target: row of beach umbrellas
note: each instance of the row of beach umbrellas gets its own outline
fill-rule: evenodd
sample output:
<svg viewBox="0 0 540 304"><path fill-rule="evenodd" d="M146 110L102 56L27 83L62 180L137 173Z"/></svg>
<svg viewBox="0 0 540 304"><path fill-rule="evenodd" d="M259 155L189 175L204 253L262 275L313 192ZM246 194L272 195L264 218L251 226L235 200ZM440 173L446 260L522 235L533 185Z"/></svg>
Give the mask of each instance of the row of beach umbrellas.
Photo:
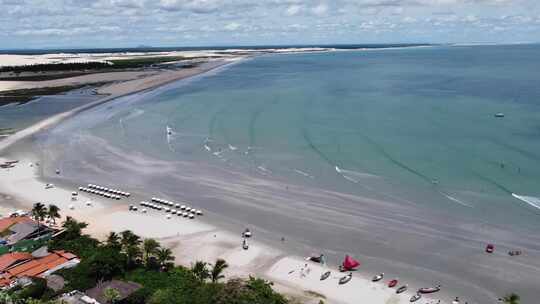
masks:
<svg viewBox="0 0 540 304"><path fill-rule="evenodd" d="M83 187L79 187L79 191L86 192L92 194L99 195L108 198L119 200L121 199L121 196L119 195L113 194L106 192L98 190L94 190L89 188Z"/></svg>
<svg viewBox="0 0 540 304"><path fill-rule="evenodd" d="M162 205L173 207L180 210L199 215L202 215L202 211L185 205L181 205L177 203L154 197L155 198L151 198L151 201ZM173 208L164 208L165 212L170 212L174 210ZM151 204L153 203L142 202L141 204L144 203Z"/></svg>
<svg viewBox="0 0 540 304"><path fill-rule="evenodd" d="M146 202L144 201L140 203L141 206L157 210L162 211L162 210L168 213L167 218L169 219L173 216L171 215L176 215L180 217L186 217L191 219L195 219L195 215L202 215L202 211L193 209L191 207L188 211L188 209L180 210L170 208L166 208L154 203ZM138 207L133 205L129 205L129 210L134 211L138 211ZM147 209L144 208L140 210L143 213L147 213Z"/></svg>
<svg viewBox="0 0 540 304"><path fill-rule="evenodd" d="M127 192L122 191L115 189L108 188L101 186L93 184L88 184L88 186L87 187L91 189L109 193L116 195L127 197L129 197L131 194Z"/></svg>

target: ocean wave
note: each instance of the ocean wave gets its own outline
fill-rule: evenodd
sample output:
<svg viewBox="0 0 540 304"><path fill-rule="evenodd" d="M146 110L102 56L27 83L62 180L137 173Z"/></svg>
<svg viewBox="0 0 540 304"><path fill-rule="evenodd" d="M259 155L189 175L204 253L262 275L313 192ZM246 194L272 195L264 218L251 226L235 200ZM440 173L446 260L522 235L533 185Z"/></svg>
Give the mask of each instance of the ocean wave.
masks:
<svg viewBox="0 0 540 304"><path fill-rule="evenodd" d="M473 206L467 203L449 195L445 193L441 192L440 193L448 199L458 204L466 207L473 208Z"/></svg>
<svg viewBox="0 0 540 304"><path fill-rule="evenodd" d="M294 169L294 173L295 172L306 177L313 179L315 177L303 171L296 169Z"/></svg>
<svg viewBox="0 0 540 304"><path fill-rule="evenodd" d="M514 193L510 194L515 198L520 200L535 208L540 209L540 198L538 197L529 196L519 195Z"/></svg>

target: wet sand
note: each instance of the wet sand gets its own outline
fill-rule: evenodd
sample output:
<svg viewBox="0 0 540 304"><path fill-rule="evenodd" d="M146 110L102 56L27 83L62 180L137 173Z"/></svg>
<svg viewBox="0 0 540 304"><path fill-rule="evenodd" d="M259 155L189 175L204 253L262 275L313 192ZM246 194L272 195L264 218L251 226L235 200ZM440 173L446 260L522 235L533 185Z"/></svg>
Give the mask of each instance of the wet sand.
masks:
<svg viewBox="0 0 540 304"><path fill-rule="evenodd" d="M306 185L292 185L286 180L254 175L206 162L165 161L151 158L134 151L125 151L84 131L86 122L72 113L45 125L49 128L63 119L63 124L46 132L35 133L43 127L34 128L21 138L34 134L34 138L11 147L9 155L18 157L29 151L42 151L25 155L38 160L43 164L42 179L71 189L78 184L97 183L112 186L120 184L141 199L155 196L189 202L206 213L204 221L214 227L208 230L193 231L183 236L152 235L179 247L175 250L180 262L190 263L195 255L210 259L220 254L216 248L229 248L222 254L243 263L250 258L233 254L238 247L237 235L246 225L253 230L259 242L279 252L250 265L242 271L261 273L286 285L325 293L337 302L349 303L358 302L359 298L339 295L355 293L355 289L346 292L338 287L318 286L316 280L308 285L297 278L287 279L283 269L297 268L301 260L280 262L280 258L290 255L298 257L324 252L329 258L330 265L336 266L345 254L350 254L361 260L362 266L355 276L369 277L383 271L387 278L398 277L412 289L439 284L443 284L442 300L447 304L456 296L469 303L491 303L508 292L515 292L521 295L525 303L536 299L536 289L540 275L540 238L535 231L511 231L489 224L472 222L421 208L415 204L399 204L389 201L378 201L351 194L339 193ZM225 240L220 239L219 246L207 240L193 255L182 249L182 243L195 245L194 238L211 239L215 231L226 233ZM373 296L371 303L395 303L393 295L381 291L385 296ZM484 247L487 242L498 244L494 255L484 254ZM525 253L518 257L509 257L505 252L516 247ZM53 171L61 167L62 176L56 177ZM360 285L365 287L370 282L358 279ZM132 225L126 222L115 229ZM400 301L408 302L408 297L403 296Z"/></svg>

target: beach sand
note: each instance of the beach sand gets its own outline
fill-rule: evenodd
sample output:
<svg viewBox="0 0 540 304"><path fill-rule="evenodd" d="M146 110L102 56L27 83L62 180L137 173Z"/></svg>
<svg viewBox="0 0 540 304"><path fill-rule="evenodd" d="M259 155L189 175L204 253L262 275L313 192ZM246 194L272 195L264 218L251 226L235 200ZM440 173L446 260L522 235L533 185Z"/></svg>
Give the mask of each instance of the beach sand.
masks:
<svg viewBox="0 0 540 304"><path fill-rule="evenodd" d="M249 239L249 250L243 250L241 236L203 222L201 217L189 219L173 215L171 219L166 218L166 212L150 210L145 214L128 210L129 203L135 203L134 199L124 199L120 202L80 192L76 201L71 200L72 192L77 188L69 189L56 186L49 189L45 189L45 183L39 180L39 167L35 160L23 159L13 168L0 170L0 193L13 195L12 201L19 203L9 206L3 205L0 210L5 214L20 208L28 210L38 201L47 204L53 203L59 207L64 218L70 216L90 224L85 232L103 240L110 231L120 232L124 230L130 230L144 238L155 238L164 245L171 248L178 264L189 266L199 260L211 263L220 258L225 259L230 266L225 273L229 277L247 277L251 275L257 275L274 282L278 290L309 302L320 298L331 303L356 303L361 300L371 303L408 303L409 292L397 296L392 289L385 288L382 282L376 284L356 274L351 281L345 285L338 285L337 278L343 276L336 270L332 268L333 274L328 280L320 281L319 276L329 268L324 268L314 263L309 262L310 273L299 277L300 270L307 262L301 257L288 255L281 251L254 240ZM0 162L7 160L1 157ZM86 205L90 200L91 206ZM290 274L291 269L296 272Z"/></svg>
<svg viewBox="0 0 540 304"><path fill-rule="evenodd" d="M111 96L89 105L52 117L0 141L0 152L9 147L10 156L25 160L16 168L0 172L0 192L11 196L27 208L37 201L58 204L65 213L90 223L89 232L101 238L110 231L131 229L145 237L154 237L173 249L179 263L188 266L196 260L214 261L220 256L232 264L227 276L244 276L257 274L275 282L278 289L302 298L318 293L324 295L328 303L407 303L411 294L396 295L379 284L370 283L369 278L379 272L386 272L389 278L399 276L401 280L410 284L411 289L443 283L443 292L428 299L442 298L446 304L456 295L494 301L517 286L524 292L532 290L540 268L535 235L525 235L518 241L513 234L494 227L468 222L423 210L411 203L402 205L307 187L290 185L268 178L264 179L204 163L184 163L160 161L129 151L123 151L95 138L77 137L83 144L79 146L63 146L63 142L39 142L46 153L31 145L12 145L79 113L126 93L152 88L180 78L156 75L159 79L150 77L128 81L108 87ZM146 199L158 192L192 201L205 211L205 216L192 221L178 218L166 219L164 213L150 212L145 215L127 211L127 203L138 203L137 197L119 202L97 200L92 208L78 207L69 212L70 194L76 185L75 180L84 183L99 181L111 186L121 181L131 187L130 191ZM311 264L311 273L302 278L297 274L305 263L302 257L322 249L332 257L333 265L343 257L342 253L353 249L363 264L350 282L342 286L337 285L336 278L340 276L334 268L331 278L321 283L318 278L323 269ZM44 190L43 174L32 169L27 163L43 160L48 173L58 162L59 158L74 179L60 188ZM241 249L240 228L246 224L256 232L248 252ZM498 253L488 257L483 252L486 240L491 240L494 234L497 238L497 244L501 244ZM510 260L504 250L518 247L530 248L526 255ZM99 157L99 167L82 162ZM234 220L235 224L222 223L224 218ZM59 133L49 137L74 135L69 133ZM288 238L282 245L278 240L282 235ZM80 201L89 199L82 194ZM62 154L65 147L70 152ZM266 232L263 226L272 228ZM51 175L44 174L47 181ZM167 182L170 176L174 183Z"/></svg>
<svg viewBox="0 0 540 304"><path fill-rule="evenodd" d="M316 280L315 273L321 271L315 264L313 274L302 279L284 274L284 270L296 268L306 263L302 257L290 255L280 250L254 240L249 240L250 250L242 250L240 232L234 233L203 222L200 217L192 220L175 216L167 220L165 213L151 210L146 213L128 211L128 205L139 203L135 198L125 199L119 202L80 192L76 201L72 200L72 191L76 191L76 186L57 185L53 188L45 189L45 182L40 179L42 168L39 157L35 157L37 151L25 151L33 146L23 143L13 150L15 144L78 113L124 95L149 89L174 81L199 74L239 59L235 58L230 60L216 60L196 68L142 75L136 72L127 72L109 76L123 81L101 88L99 93L110 95L87 105L54 116L39 122L0 141L0 156L5 155L8 148L10 157L17 156L20 161L14 168L0 170L0 192L3 196L0 211L4 215L17 209L31 209L34 203L56 204L60 209L63 217L70 216L90 224L86 232L102 240L111 231L119 232L128 229L145 238L155 238L173 250L177 263L188 266L198 260L212 262L219 258L225 259L230 266L226 273L228 277L246 277L250 275L257 275L276 282L276 289L306 301L317 303L320 296L330 303L353 303L359 299L373 303L408 303L409 294L402 294L397 301L395 296L390 292L360 287L368 281L357 276L348 284L346 289L329 280L324 284ZM85 82L104 81L101 74L82 76ZM82 81L77 77L56 81L55 85L73 84ZM17 88L22 88L26 85L22 83ZM8 159L0 158L0 162Z"/></svg>

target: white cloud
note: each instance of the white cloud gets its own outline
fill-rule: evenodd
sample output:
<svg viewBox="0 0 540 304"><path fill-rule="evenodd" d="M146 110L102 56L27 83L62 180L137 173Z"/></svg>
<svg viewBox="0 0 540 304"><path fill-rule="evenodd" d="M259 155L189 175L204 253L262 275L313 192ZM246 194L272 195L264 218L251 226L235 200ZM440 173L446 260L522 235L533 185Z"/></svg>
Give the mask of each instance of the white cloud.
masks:
<svg viewBox="0 0 540 304"><path fill-rule="evenodd" d="M288 7L285 13L288 16L294 16L298 14L302 9L302 6L294 4Z"/></svg>
<svg viewBox="0 0 540 304"><path fill-rule="evenodd" d="M312 8L313 13L316 15L322 15L326 14L328 10L328 6L326 4L322 3L320 3L320 4Z"/></svg>
<svg viewBox="0 0 540 304"><path fill-rule="evenodd" d="M229 31L234 31L238 30L241 26L242 25L236 22L230 22L232 23L228 23L224 28Z"/></svg>

